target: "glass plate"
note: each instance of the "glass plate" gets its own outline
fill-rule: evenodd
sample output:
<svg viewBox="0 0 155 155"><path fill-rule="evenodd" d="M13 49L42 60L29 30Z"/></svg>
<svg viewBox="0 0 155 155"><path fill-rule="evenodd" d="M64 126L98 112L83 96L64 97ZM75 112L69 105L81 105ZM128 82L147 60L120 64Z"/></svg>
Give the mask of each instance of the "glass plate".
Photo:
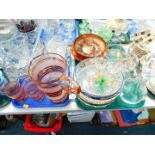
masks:
<svg viewBox="0 0 155 155"><path fill-rule="evenodd" d="M113 110L116 109L114 110L123 109L128 109L135 108L137 109L143 106L144 106L145 102L145 100L136 104L133 105L124 103L120 98L121 97L117 97L112 103L105 105L100 105L98 106L89 104L84 102L85 101L80 100L80 98L76 98L75 100L78 106L84 110L101 110L105 109L106 110L111 110L109 109Z"/></svg>
<svg viewBox="0 0 155 155"><path fill-rule="evenodd" d="M97 106L101 106L109 104L115 100L118 95L116 95L108 99L103 99L105 100L91 98L81 93L78 95L78 99L79 97L80 99L81 100L88 104Z"/></svg>

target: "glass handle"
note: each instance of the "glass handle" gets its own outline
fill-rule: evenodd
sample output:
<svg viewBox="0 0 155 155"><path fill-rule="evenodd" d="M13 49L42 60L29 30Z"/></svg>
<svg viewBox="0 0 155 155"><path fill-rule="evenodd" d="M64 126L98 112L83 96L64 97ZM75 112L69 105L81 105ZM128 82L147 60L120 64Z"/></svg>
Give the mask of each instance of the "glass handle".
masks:
<svg viewBox="0 0 155 155"><path fill-rule="evenodd" d="M82 91L81 90L80 86L73 78L69 77L68 79L69 83L69 93L78 94Z"/></svg>
<svg viewBox="0 0 155 155"><path fill-rule="evenodd" d="M64 87L68 89L66 89L67 91L67 93L72 94L79 94L81 91L80 85L72 78L70 77L66 77L62 80L66 83L67 81L67 85Z"/></svg>

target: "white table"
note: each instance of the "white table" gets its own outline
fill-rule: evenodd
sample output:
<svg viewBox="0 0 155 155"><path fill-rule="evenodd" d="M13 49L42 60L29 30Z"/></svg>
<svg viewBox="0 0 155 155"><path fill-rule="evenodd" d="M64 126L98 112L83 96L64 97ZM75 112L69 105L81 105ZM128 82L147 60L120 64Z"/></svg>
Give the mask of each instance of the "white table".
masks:
<svg viewBox="0 0 155 155"><path fill-rule="evenodd" d="M11 103L5 107L0 109L0 115L4 115L17 114L17 115L20 114L29 114L46 113L56 113L61 112L65 113L70 112L78 112L83 111L82 109L78 107L78 106L73 99L68 105L64 107L48 108L35 108L21 109L15 108L12 103ZM148 97L146 99L145 105L141 108L155 108L155 100L152 99ZM122 110L120 109L112 109L115 110ZM96 110L99 111L105 111L103 110Z"/></svg>

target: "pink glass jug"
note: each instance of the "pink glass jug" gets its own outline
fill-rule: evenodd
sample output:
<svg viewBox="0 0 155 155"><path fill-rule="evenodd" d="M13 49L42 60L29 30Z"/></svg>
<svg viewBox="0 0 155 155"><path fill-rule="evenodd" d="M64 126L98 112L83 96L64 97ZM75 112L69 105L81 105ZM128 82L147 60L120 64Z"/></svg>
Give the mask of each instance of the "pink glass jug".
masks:
<svg viewBox="0 0 155 155"><path fill-rule="evenodd" d="M55 103L59 103L65 101L69 93L77 94L80 93L80 86L74 80L69 77L68 76L67 67L67 63L65 59L61 56L59 54L53 53L45 53L47 54L43 54L36 57L30 62L29 69L29 75L33 81L37 84L38 89L39 89L43 92Z"/></svg>

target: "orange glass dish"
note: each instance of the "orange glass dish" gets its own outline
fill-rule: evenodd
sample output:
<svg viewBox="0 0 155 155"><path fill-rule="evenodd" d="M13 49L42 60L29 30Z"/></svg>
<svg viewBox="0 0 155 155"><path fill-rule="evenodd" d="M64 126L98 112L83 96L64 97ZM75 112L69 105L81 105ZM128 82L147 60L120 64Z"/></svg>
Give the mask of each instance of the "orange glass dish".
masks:
<svg viewBox="0 0 155 155"><path fill-rule="evenodd" d="M107 43L99 36L95 34L85 34L81 35L75 40L71 46L71 51L74 57L79 61L81 61L87 58L98 57L100 56L105 57L107 54L109 50L108 47Z"/></svg>

